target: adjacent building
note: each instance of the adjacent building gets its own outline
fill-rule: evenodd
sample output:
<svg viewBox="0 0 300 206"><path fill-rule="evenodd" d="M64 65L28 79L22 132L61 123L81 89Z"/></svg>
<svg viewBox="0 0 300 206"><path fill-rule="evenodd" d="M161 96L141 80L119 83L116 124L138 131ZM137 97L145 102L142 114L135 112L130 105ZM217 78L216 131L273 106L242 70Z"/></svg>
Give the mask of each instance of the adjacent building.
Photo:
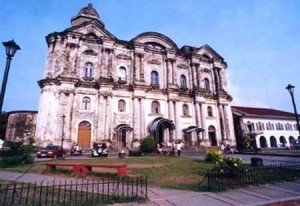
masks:
<svg viewBox="0 0 300 206"><path fill-rule="evenodd" d="M234 120L236 139L242 138L246 135L250 136L255 139L256 144L258 148L269 148L286 147L290 147L291 142L296 139L300 139L299 132L297 129L297 126L294 114L287 112L273 109L232 106L232 111Z"/></svg>
<svg viewBox="0 0 300 206"><path fill-rule="evenodd" d="M130 40L120 40L107 30L97 11L90 5L81 9L77 15L71 19L71 27L61 32L53 32L46 37L48 52L45 69L44 76L38 83L41 89L39 108L37 120L36 137L37 142L50 142L54 144L61 144L65 147L69 147L74 141L87 148L91 147L93 142L106 141L117 147L131 147L133 142L151 135L157 143L182 139L187 146L218 146L223 140L235 144L235 137L232 118L231 105L232 98L227 92L226 63L222 57L208 45L198 47L188 46L178 47L175 42L165 35L155 32L147 32L139 34Z"/></svg>

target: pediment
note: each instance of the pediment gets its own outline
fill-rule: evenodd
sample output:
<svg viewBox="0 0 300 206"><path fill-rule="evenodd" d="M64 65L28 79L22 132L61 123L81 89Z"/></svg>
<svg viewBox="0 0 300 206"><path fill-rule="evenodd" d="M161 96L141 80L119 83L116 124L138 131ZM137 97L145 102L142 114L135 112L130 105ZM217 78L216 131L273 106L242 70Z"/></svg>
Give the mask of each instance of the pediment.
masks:
<svg viewBox="0 0 300 206"><path fill-rule="evenodd" d="M201 59L204 60L208 61L208 60L212 59L216 59L223 60L223 57L220 55L208 45L206 44L202 46L196 50L196 54L197 54L201 55Z"/></svg>
<svg viewBox="0 0 300 206"><path fill-rule="evenodd" d="M85 36L87 36L91 37L90 33L91 34L95 35L93 36L99 38L104 38L114 40L116 40L116 37L108 31L99 23L96 22L98 21L88 21L90 22L85 22L79 25L75 26L72 27L66 30L66 32L70 31L82 34Z"/></svg>
<svg viewBox="0 0 300 206"><path fill-rule="evenodd" d="M138 35L130 41L132 41L135 43L145 44L146 48L149 47L151 47L158 50L166 49L173 50L178 50L178 48L177 46L171 39L164 35L159 33L153 32L147 32Z"/></svg>

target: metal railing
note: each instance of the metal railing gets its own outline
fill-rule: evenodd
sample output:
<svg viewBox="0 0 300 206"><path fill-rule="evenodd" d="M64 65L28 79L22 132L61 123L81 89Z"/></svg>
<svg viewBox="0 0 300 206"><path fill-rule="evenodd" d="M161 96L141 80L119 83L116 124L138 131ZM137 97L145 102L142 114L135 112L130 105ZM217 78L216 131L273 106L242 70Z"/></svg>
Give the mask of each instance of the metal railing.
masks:
<svg viewBox="0 0 300 206"><path fill-rule="evenodd" d="M22 183L0 184L0 205L52 205L99 205L117 202L143 201L147 199L147 177L117 177L112 179L87 180L83 179L70 180L54 184L51 182L43 182L39 184L35 183Z"/></svg>
<svg viewBox="0 0 300 206"><path fill-rule="evenodd" d="M208 188L211 190L221 190L229 188L241 187L246 185L255 184L262 184L283 181L291 181L300 178L300 164L272 164L274 165L260 166L250 167L238 170L226 170L221 172L212 170L207 172L207 176L206 176L208 184Z"/></svg>

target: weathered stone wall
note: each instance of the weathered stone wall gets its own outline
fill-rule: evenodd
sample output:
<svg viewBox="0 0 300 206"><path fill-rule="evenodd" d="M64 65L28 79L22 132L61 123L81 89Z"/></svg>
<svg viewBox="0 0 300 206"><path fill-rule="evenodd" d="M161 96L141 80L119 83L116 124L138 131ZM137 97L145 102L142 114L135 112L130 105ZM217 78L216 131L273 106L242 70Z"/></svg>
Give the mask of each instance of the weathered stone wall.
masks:
<svg viewBox="0 0 300 206"><path fill-rule="evenodd" d="M164 35L153 32L143 33L128 41L119 40L106 30L95 10L89 5L85 13L80 12L72 21L72 27L62 32L55 32L47 36L48 50L48 56L46 62L44 77L39 83L41 89L41 93L36 135L37 142L50 142L54 144L60 144L63 137L65 147L70 147L72 143L78 141L79 122L88 121L91 126L90 147L94 141L110 140L116 142L116 128L124 123L133 129L128 136L126 141L131 142L135 139L142 139L149 134L149 128L155 119L162 117L171 121L175 126L174 139L182 139L184 135L183 129L193 126L206 130L199 137L206 146L210 145L208 127L215 127L215 135L219 144L222 139L234 139L232 116L230 110L231 96L226 92L227 86L225 73L227 65L223 58L207 45L198 48L187 46L179 49L173 41ZM159 77L159 85L151 85L151 75L153 71L157 72ZM152 114L151 105L153 101L159 102L160 110L158 114ZM118 100L124 100L126 104L126 110L121 113L118 109ZM181 88L181 78L183 74L186 79L187 88ZM213 117L207 116L207 110L208 105L213 109ZM183 104L188 105L188 115L183 115ZM120 67L124 67L126 71L125 80L121 73ZM205 90L205 79L209 80L209 90ZM197 136L193 133L191 141L196 142ZM88 18L85 15L91 11Z"/></svg>

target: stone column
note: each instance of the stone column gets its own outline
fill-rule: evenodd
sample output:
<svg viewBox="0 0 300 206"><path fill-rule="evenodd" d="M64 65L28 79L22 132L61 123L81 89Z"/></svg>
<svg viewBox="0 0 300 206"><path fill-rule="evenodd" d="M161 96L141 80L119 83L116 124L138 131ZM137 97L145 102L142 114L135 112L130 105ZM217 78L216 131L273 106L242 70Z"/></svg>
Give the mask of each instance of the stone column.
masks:
<svg viewBox="0 0 300 206"><path fill-rule="evenodd" d="M199 68L200 64L196 63L195 66L197 81L197 87L200 88L200 72L199 70L200 66Z"/></svg>
<svg viewBox="0 0 300 206"><path fill-rule="evenodd" d="M61 125L57 127L56 128L56 143L57 145L61 145L62 136L64 133L64 138L65 140L66 129L66 125L64 124L64 127L62 127L63 125L63 119L62 116L65 115L66 117L65 108L65 97L66 97L65 93L61 91L59 95L59 101L60 105L59 109L58 116L56 117L58 125ZM66 118L64 122L65 124L66 122Z"/></svg>
<svg viewBox="0 0 300 206"><path fill-rule="evenodd" d="M101 115L100 114L101 118L99 121L99 125L100 127L98 128L101 128L100 132L100 136L101 140L104 140L106 137L106 119L107 107L106 109L107 96L103 96L103 93L100 97L100 101Z"/></svg>
<svg viewBox="0 0 300 206"><path fill-rule="evenodd" d="M145 81L144 78L144 67L143 60L144 54L138 54L139 59L140 73L140 81L144 82Z"/></svg>
<svg viewBox="0 0 300 206"><path fill-rule="evenodd" d="M192 78L193 86L193 87L197 87L197 82L196 67L196 63L191 63Z"/></svg>
<svg viewBox="0 0 300 206"><path fill-rule="evenodd" d="M141 138L144 138L146 135L145 130L146 132L145 119L146 112L145 111L145 107L144 103L145 99L143 96L140 100L140 128L141 126L140 130Z"/></svg>
<svg viewBox="0 0 300 206"><path fill-rule="evenodd" d="M180 117L180 113L181 109L180 106L179 101L175 101L175 123L176 131L176 135L175 139L182 139L182 135L180 119L181 119Z"/></svg>
<svg viewBox="0 0 300 206"><path fill-rule="evenodd" d="M171 65L173 73L172 78L173 76L172 81L172 83L176 85L177 83L177 75L176 71L177 71L175 68L175 61L177 60L173 59L172 58Z"/></svg>
<svg viewBox="0 0 300 206"><path fill-rule="evenodd" d="M135 81L139 81L140 79L140 67L139 54L137 53L135 53L134 58L135 56L134 61L134 79Z"/></svg>
<svg viewBox="0 0 300 206"><path fill-rule="evenodd" d="M94 140L90 140L93 142L94 141L98 142L100 141L99 136L100 138L99 132L100 128L99 127L99 123L98 123L100 118L99 117L101 113L99 111L100 94L98 94L96 99L95 100L95 114L94 119L95 119L94 123L95 121L94 126Z"/></svg>
<svg viewBox="0 0 300 206"><path fill-rule="evenodd" d="M207 108L206 104L204 103L200 103L200 107L201 117L202 127L205 131L202 134L203 140L208 140L208 128L206 124Z"/></svg>
<svg viewBox="0 0 300 206"><path fill-rule="evenodd" d="M220 104L218 107L219 114L218 116L220 124L221 140L222 141L223 139L227 139L226 136L225 126L224 115L223 105Z"/></svg>
<svg viewBox="0 0 300 206"><path fill-rule="evenodd" d="M103 64L104 57L103 46L101 45L99 45L98 62L99 60L99 78L103 75L104 67L103 69L104 62Z"/></svg>
<svg viewBox="0 0 300 206"><path fill-rule="evenodd" d="M173 121L175 123L174 119L175 121L174 116L174 104L172 100L169 100L168 103L169 107L169 111L168 115L169 119Z"/></svg>
<svg viewBox="0 0 300 206"><path fill-rule="evenodd" d="M105 100L103 96L101 95L103 94L99 94L98 99L98 103L97 101L98 107L98 114L96 115L97 121L97 141L99 141L103 140L104 136L104 132L105 133L103 129L104 121L102 120L106 120L102 117L105 115L105 107L103 107L103 103Z"/></svg>
<svg viewBox="0 0 300 206"><path fill-rule="evenodd" d="M202 120L201 122L200 111L200 107L198 102L196 102L195 105L195 111L196 123L197 127L201 127L201 124Z"/></svg>
<svg viewBox="0 0 300 206"><path fill-rule="evenodd" d="M134 132L133 130L135 138L141 139L140 134L140 120L139 101L137 97L134 97L134 104L133 108L134 118Z"/></svg>
<svg viewBox="0 0 300 206"><path fill-rule="evenodd" d="M107 64L107 71L108 71L107 75L108 77L112 77L113 75L112 69L113 70L112 66L113 62L112 62L113 60L112 59L113 49L107 48L106 47L107 59L108 59Z"/></svg>
<svg viewBox="0 0 300 206"><path fill-rule="evenodd" d="M233 117L231 107L228 105L226 105L225 108L226 113L226 117L225 118L227 119L228 125L228 139L232 141L235 141L234 125L233 121Z"/></svg>
<svg viewBox="0 0 300 206"><path fill-rule="evenodd" d="M169 59L166 59L165 61L167 74L166 79L167 82L166 83L167 89L168 87L169 86L167 85L172 84L172 73L171 69L169 65Z"/></svg>
<svg viewBox="0 0 300 206"><path fill-rule="evenodd" d="M69 92L68 99L68 105L66 109L67 110L66 114L65 123L66 130L65 134L65 138L70 144L74 138L72 138L71 134L72 136L72 126L73 120L72 115L73 117L72 113L73 110L74 96L75 95L72 91L70 94Z"/></svg>

